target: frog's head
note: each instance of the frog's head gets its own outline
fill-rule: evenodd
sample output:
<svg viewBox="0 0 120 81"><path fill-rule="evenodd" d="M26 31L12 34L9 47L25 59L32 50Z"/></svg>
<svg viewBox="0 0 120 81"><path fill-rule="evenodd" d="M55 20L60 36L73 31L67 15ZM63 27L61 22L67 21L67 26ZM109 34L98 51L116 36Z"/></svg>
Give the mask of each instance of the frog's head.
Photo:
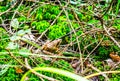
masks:
<svg viewBox="0 0 120 81"><path fill-rule="evenodd" d="M56 41L55 39L56 47L59 47L60 43L61 45L62 39L57 39Z"/></svg>

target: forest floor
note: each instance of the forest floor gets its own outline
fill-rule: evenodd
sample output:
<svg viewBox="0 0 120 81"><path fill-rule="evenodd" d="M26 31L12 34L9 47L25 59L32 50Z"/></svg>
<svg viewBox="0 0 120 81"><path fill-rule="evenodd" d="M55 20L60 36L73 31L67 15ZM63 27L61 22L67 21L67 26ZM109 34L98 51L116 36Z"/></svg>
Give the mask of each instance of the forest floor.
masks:
<svg viewBox="0 0 120 81"><path fill-rule="evenodd" d="M87 0L39 0L5 0L0 2L0 81L59 81L116 81L120 81L120 9L119 11L120 5L120 1L118 0Z"/></svg>

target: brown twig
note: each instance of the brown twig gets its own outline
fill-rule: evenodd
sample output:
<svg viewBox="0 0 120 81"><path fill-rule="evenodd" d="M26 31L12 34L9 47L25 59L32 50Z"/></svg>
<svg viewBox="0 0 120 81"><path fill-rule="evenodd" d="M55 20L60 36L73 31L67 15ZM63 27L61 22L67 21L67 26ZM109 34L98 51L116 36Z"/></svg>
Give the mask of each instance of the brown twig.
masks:
<svg viewBox="0 0 120 81"><path fill-rule="evenodd" d="M103 17L110 9L115 0L112 0L109 6L102 16L101 17L102 19Z"/></svg>
<svg viewBox="0 0 120 81"><path fill-rule="evenodd" d="M85 62L90 55L96 50L103 40L104 36L103 36L99 43L97 45L87 56L84 61Z"/></svg>
<svg viewBox="0 0 120 81"><path fill-rule="evenodd" d="M67 17L67 21L68 21L70 26L74 33L75 34L78 46L80 56L81 68L81 72L83 72L83 68L82 55L79 42L78 37L74 28L73 27L68 15L68 13L65 9L65 7L67 7L66 5L64 8L59 0L57 0L65 13L66 17ZM69 0L68 0L67 5L69 4Z"/></svg>
<svg viewBox="0 0 120 81"><path fill-rule="evenodd" d="M101 18L99 18L100 21L102 26L110 39L120 48L120 44L113 38L115 37L112 37L110 32L109 32L104 24L103 19Z"/></svg>

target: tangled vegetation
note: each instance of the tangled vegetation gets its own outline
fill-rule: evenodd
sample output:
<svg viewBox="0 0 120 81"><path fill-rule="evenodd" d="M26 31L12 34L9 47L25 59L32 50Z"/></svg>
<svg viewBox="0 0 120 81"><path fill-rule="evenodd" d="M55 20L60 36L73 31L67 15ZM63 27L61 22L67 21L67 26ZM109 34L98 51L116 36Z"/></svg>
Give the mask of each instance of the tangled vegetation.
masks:
<svg viewBox="0 0 120 81"><path fill-rule="evenodd" d="M32 80L39 81L90 81L119 81L120 79L120 35L119 37L120 31L120 9L119 11L120 5L120 0L67 0L69 1L63 0L6 0L2 1L2 0L0 2L0 77L0 81L34 81Z"/></svg>

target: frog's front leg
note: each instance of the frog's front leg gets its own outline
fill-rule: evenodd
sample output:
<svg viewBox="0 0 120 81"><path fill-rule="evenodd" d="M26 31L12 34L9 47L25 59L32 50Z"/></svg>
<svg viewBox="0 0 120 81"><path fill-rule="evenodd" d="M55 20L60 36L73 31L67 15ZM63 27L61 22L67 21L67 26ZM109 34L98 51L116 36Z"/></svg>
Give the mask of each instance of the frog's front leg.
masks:
<svg viewBox="0 0 120 81"><path fill-rule="evenodd" d="M54 55L54 54L48 51L44 50L41 51L44 53L50 55Z"/></svg>
<svg viewBox="0 0 120 81"><path fill-rule="evenodd" d="M56 51L57 55L58 54L61 52L59 48L57 48Z"/></svg>

